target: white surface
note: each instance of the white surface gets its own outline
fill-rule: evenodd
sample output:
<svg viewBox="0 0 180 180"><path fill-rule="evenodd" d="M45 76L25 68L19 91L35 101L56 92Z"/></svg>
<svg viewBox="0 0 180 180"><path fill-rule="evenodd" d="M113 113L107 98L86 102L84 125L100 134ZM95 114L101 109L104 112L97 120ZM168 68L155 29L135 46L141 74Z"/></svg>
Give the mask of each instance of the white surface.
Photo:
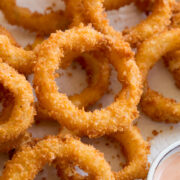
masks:
<svg viewBox="0 0 180 180"><path fill-rule="evenodd" d="M180 135L180 125L169 125L160 123L153 122L148 118L142 114L138 120L138 125L145 139L148 137L153 137L153 139L151 142L151 153L149 157L150 162L156 157L158 153L166 147L179 139ZM157 90L162 93L166 96L175 98L176 100L180 100L179 90L174 86L174 82L171 76L167 70L164 66L162 62L159 62L151 71L149 75L149 81L150 85L153 89ZM112 25L118 30L121 30L125 27L134 25L146 17L141 13L132 5L129 6L119 9L121 10L108 12L108 16ZM84 73L80 68L74 70L70 67L67 72L72 72L73 76L71 77L68 76L66 71L64 71L64 74L60 80L60 89L68 94L73 94L71 93L77 92L81 89L86 86L85 78ZM106 160L111 161L111 163L113 170L118 170L120 161L118 157L120 150L120 146L115 143L110 143L109 140L103 137L103 138L92 140L85 139L84 141L92 144L100 150L105 153ZM6 21L0 12L0 20L1 24L7 28L14 36L19 43L23 46L29 43L33 42L34 37L36 33L30 33L18 27L9 25ZM33 126L30 130L34 137L42 137L49 134L55 134L58 132L59 124L55 123L44 122ZM56 8L62 7L62 2L55 0L17 0L18 4L27 7L31 8L33 11L37 10L41 12L48 6L54 2L59 2ZM112 89L112 93L104 96L97 104L101 103L105 106L113 101L114 96L118 91L121 87L116 78L116 72L113 71L112 73L110 89ZM40 173L36 180L39 180L46 176L48 179L55 180L59 178L55 177L55 170L47 167L44 171ZM7 158L7 155L1 154L0 157L0 167L3 167L4 162ZM164 131L155 137L152 134L152 132L155 128L159 132L160 130ZM173 126L173 131L169 128ZM106 143L109 142L109 145ZM120 159L122 160L122 156Z"/></svg>

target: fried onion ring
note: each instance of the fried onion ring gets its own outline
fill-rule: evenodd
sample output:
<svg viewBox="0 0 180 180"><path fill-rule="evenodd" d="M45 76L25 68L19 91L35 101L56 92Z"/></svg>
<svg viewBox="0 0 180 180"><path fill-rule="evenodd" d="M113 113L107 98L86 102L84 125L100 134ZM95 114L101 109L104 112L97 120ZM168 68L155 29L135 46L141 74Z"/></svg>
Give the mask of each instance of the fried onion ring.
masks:
<svg viewBox="0 0 180 180"><path fill-rule="evenodd" d="M26 129L30 127L32 123L34 118L35 110L33 104L33 96L32 89L31 85L27 82L24 76L19 74L12 68L6 64L4 63L0 63L0 81L4 88L7 89L13 94L14 98L14 106L10 109L12 109L9 115L8 121L5 122L0 125L0 141L1 143L5 143L5 142L17 139L18 137L26 131Z"/></svg>
<svg viewBox="0 0 180 180"><path fill-rule="evenodd" d="M138 128L136 126L126 129L122 132L118 132L109 136L119 142L123 149L125 156L127 156L127 163L124 167L123 169L118 172L114 172L115 178L115 179L122 180L127 180L142 179L146 178L148 172L149 166L148 161L149 147L149 143L145 142L140 133ZM78 174L74 168L76 164L73 164L70 159L62 161L60 160L59 159L56 163L56 167L58 171L58 175L64 180L70 180L68 179L75 180L80 179L84 180L89 178L85 177L84 177ZM134 148L136 148L136 153L134 152ZM69 165L67 169L67 164Z"/></svg>
<svg viewBox="0 0 180 180"><path fill-rule="evenodd" d="M5 168L2 175L0 179L5 180L13 179L14 180L24 179L33 180L38 172L42 169L44 165L48 163L51 164L56 160L70 159L79 165L83 169L88 172L91 177L96 180L115 180L114 176L109 165L105 160L103 154L102 154L96 150L91 146L86 145L75 139L71 137L67 137L62 139L57 137L49 137L40 141L35 145L33 147L29 146L22 148L22 150L16 153L11 160L6 163Z"/></svg>
<svg viewBox="0 0 180 180"><path fill-rule="evenodd" d="M141 94L141 76L134 60L133 59L133 53L123 49L122 44L124 42L115 42L108 36L104 36L103 34L99 33L90 27L76 27L63 33L59 30L56 34L52 34L48 40L44 41L39 50L38 62L35 67L34 74L34 85L37 97L41 106L47 110L50 116L57 120L61 124L71 130L83 135L86 135L90 137L101 136L107 133L116 132L124 127L129 126L132 121L138 116L137 107ZM54 72L57 68L62 66L62 57L66 54L71 52L71 51L83 53L86 51L95 51L99 50L107 54L110 61L117 70L119 80L122 84L122 89L118 94L116 100L111 105L104 109L100 110L96 110L93 112L86 112L82 109L79 109L70 102L66 95L58 92L58 88L54 80ZM124 47L126 50L126 42Z"/></svg>
<svg viewBox="0 0 180 180"><path fill-rule="evenodd" d="M146 39L150 37L155 33L163 31L170 23L171 14L172 10L172 5L173 5L175 1L173 0L158 0L154 2L154 7L152 11L151 15L147 16L149 17L143 21L139 24L134 27L124 31L123 34L126 41L130 42L133 47L142 42ZM114 33L115 30L110 26L108 21L104 15L104 12L102 0L89 0L87 1L83 1L84 6L85 10L84 10L87 16L86 18L89 19L89 22L92 23L95 28L99 31L106 34L110 34Z"/></svg>
<svg viewBox="0 0 180 180"><path fill-rule="evenodd" d="M149 71L153 66L161 57L169 52L174 51L180 49L180 38L179 40L180 33L180 29L171 29L173 30L166 31L155 35L148 40L146 41L140 46L136 55L136 61L138 65L143 76L143 81L145 81L147 77ZM158 93L152 90L146 84L146 87L143 95L141 101L141 105L143 112L156 121L163 122L172 123L176 123L180 121L180 104L178 103L174 100L167 98L164 97Z"/></svg>
<svg viewBox="0 0 180 180"><path fill-rule="evenodd" d="M55 12L51 12L47 14L41 14L37 12L32 13L28 8L25 8L17 6L16 1L17 0L1 0L0 3L0 8L3 12L7 20L13 25L18 25L23 27L29 30L38 32L41 34L49 34L52 32L54 32L59 29L63 30L67 28L69 24L69 18L66 17L65 12L60 10Z"/></svg>

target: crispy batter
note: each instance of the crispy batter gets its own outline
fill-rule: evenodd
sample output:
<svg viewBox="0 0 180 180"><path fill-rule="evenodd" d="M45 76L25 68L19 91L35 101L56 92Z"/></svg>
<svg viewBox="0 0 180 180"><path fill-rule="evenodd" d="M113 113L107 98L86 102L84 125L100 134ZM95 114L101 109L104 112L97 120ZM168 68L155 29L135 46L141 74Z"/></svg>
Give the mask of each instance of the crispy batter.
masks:
<svg viewBox="0 0 180 180"><path fill-rule="evenodd" d="M150 152L149 143L146 142L142 137L139 131L139 129L134 126L130 128L126 129L122 132L117 133L110 135L113 138L118 141L123 148L125 155L127 158L127 163L123 169L118 172L114 172L115 178L115 179L122 180L127 180L142 179L146 178L148 172L149 166L148 159L148 155ZM82 176L78 174L74 167L77 165L72 162L69 158L69 160L65 160L61 161L59 160L56 162L59 176L64 180L70 180L68 179L75 180L80 179L84 180L88 178Z"/></svg>
<svg viewBox="0 0 180 180"><path fill-rule="evenodd" d="M177 50L180 48L180 38L179 40L180 33L180 29L171 29L173 30L166 31L155 35L146 41L140 46L136 55L136 61L139 67L143 77L143 82L145 82L149 71L153 66L161 57L169 52ZM145 90L141 100L141 106L143 111L154 120L161 122L174 123L179 122L180 120L180 104L171 99L165 98L161 95L154 91L149 88L148 89L148 85L145 85Z"/></svg>
<svg viewBox="0 0 180 180"><path fill-rule="evenodd" d="M151 14L143 21L134 27L127 29L123 32L124 37L126 41L130 42L133 47L140 44L141 43L145 40L149 38L156 33L160 32L166 29L166 27L170 24L170 20L172 13L172 8L174 4L175 1L173 0L156 0L154 2Z"/></svg>
<svg viewBox="0 0 180 180"><path fill-rule="evenodd" d="M91 146L85 145L78 140L71 137L67 137L62 139L57 137L49 137L40 141L36 145L32 146L26 146L20 151L15 154L12 159L6 163L5 168L1 177L0 178L2 180L7 180L11 179L16 180L24 179L33 180L38 172L42 169L44 165L48 163L51 164L56 160L64 160L62 159L70 160L74 162L79 165L79 167L88 172L91 177L95 180L115 180L114 176L109 165L105 160L103 154L102 154L96 150Z"/></svg>
<svg viewBox="0 0 180 180"><path fill-rule="evenodd" d="M34 118L35 110L33 104L33 96L32 89L31 85L27 82L24 76L19 74L12 68L6 64L4 63L0 63L0 82L3 86L6 90L7 89L13 94L14 98L14 105L11 112L10 112L8 121L0 125L0 142L3 143L17 138L26 131L26 129L30 127L32 123Z"/></svg>
<svg viewBox="0 0 180 180"><path fill-rule="evenodd" d="M14 68L21 73L28 74L32 73L33 72L33 68L36 63L37 59L35 53L32 51L27 51L20 47L13 45L8 37L4 35L0 35L0 57L3 61L4 62L8 64Z"/></svg>
<svg viewBox="0 0 180 180"><path fill-rule="evenodd" d="M130 52L124 54L121 46L123 42L118 43L113 41L109 36L105 36L89 27L78 27L67 31L64 33L60 31L55 34L52 34L50 38L44 42L39 50L38 62L35 68L34 85L39 102L41 107L46 108L50 116L51 116L69 129L91 137L96 136L100 136L106 133L111 133L120 130L124 127L129 126L132 121L138 116L137 106L141 95L141 76L132 55L130 57ZM62 62L62 58L67 51L73 51L82 53L88 51L98 50L98 49L105 53L110 59L110 61L116 69L118 73L118 78L122 85L122 89L118 94L116 100L111 105L104 109L100 110L96 110L93 112L86 112L82 109L79 109L71 103L66 95L58 92L58 88L54 80L54 71L59 67L61 67Z"/></svg>

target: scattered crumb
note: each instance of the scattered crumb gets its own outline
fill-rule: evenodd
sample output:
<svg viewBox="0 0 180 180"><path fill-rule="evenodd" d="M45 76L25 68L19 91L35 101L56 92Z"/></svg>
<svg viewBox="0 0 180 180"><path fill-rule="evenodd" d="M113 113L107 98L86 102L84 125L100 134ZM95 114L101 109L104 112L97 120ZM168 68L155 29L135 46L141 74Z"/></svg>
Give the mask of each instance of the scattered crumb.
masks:
<svg viewBox="0 0 180 180"><path fill-rule="evenodd" d="M67 72L67 75L70 77L72 77L72 73L71 72Z"/></svg>
<svg viewBox="0 0 180 180"><path fill-rule="evenodd" d="M112 159L115 159L115 157L116 156L112 155Z"/></svg>
<svg viewBox="0 0 180 180"><path fill-rule="evenodd" d="M154 138L152 137L147 137L146 141L147 140L149 142Z"/></svg>
<svg viewBox="0 0 180 180"><path fill-rule="evenodd" d="M170 126L170 130L173 130L175 128L172 126Z"/></svg>
<svg viewBox="0 0 180 180"><path fill-rule="evenodd" d="M100 103L99 105L98 103L98 108L102 108L102 103Z"/></svg>
<svg viewBox="0 0 180 180"><path fill-rule="evenodd" d="M118 157L116 158L120 158L120 155L119 154L115 155Z"/></svg>
<svg viewBox="0 0 180 180"><path fill-rule="evenodd" d="M160 133L156 130L153 130L152 133L155 137L156 136Z"/></svg>
<svg viewBox="0 0 180 180"><path fill-rule="evenodd" d="M160 130L160 133L163 133L163 130Z"/></svg>
<svg viewBox="0 0 180 180"><path fill-rule="evenodd" d="M59 78L60 77L60 73L55 73L55 78Z"/></svg>
<svg viewBox="0 0 180 180"><path fill-rule="evenodd" d="M138 125L138 121L137 120L134 124L136 127Z"/></svg>
<svg viewBox="0 0 180 180"><path fill-rule="evenodd" d="M105 143L106 146L109 146L109 143Z"/></svg>

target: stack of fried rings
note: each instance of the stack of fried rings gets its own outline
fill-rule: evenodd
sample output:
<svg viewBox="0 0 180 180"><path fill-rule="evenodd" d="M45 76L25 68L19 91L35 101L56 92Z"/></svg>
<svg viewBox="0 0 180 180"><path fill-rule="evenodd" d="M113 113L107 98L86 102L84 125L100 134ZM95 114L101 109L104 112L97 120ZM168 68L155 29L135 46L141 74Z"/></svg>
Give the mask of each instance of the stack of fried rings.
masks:
<svg viewBox="0 0 180 180"><path fill-rule="evenodd" d="M110 26L104 15L103 4L108 10L116 7L131 3L131 1L122 1L112 3L92 0L84 1L77 0L75 1L67 0L67 8L72 9L69 16L65 10L64 16L59 12L60 18L68 19L72 16L73 22L63 21L73 28L64 32L58 31L50 36L50 37L32 51L26 51L18 46L8 35L0 35L1 58L4 63L1 64L3 73L3 67L9 69L10 76L19 78L19 74L5 63L7 63L22 73L27 74L34 72L34 86L38 99L38 108L44 113L72 131L77 135L81 136L98 137L104 135L108 135L118 140L124 147L128 155L128 165L121 171L117 173L113 173L102 157L97 153L93 155L98 157L97 164L84 164L90 158L85 152L85 156L79 156L81 149L74 151L70 151L65 155L64 150L74 145L81 147L89 152L94 153L92 148L84 145L78 140L71 137L51 137L39 141L33 146L24 146L7 165L3 174L2 179L7 179L11 178L16 179L24 177L34 176L46 162L52 163L58 168L59 174L68 179L69 174L68 171L69 157L74 157L73 167L69 167L73 172L73 168L77 163L83 169L88 171L90 178L99 179L124 179L145 178L147 171L147 160L148 146L143 140L136 128L130 126L132 122L138 115L137 108L142 91L141 72L145 89L141 101L142 108L149 116L158 121L173 122L179 122L179 104L162 96L148 88L146 80L149 69L165 54L179 49L179 29L165 30L169 26L172 13L173 0L163 0L151 1L148 7L151 11L151 15L137 26L123 32L124 37ZM92 75L91 80L94 87L101 81L102 73L106 71L106 86L102 83L94 94L91 102L85 98L87 91L83 95L76 98L71 102L66 95L58 92L58 88L55 83L55 69L66 67L83 52L84 60L87 68L87 72L91 71ZM116 99L111 105L104 109L91 112L85 112L83 108L97 101L105 93L99 90L103 87L107 88L109 73L107 64L103 67L97 62L104 62L102 54L108 59L118 72L118 79L124 85ZM12 90L6 81L7 77L3 74L2 79L2 85L12 93L15 99L14 105L16 105L16 96L20 90ZM123 39L130 43L132 47L139 46L135 59L128 43L124 43ZM25 160L29 158L35 162L33 170L29 170ZM2 1L1 8L11 8L16 1L12 0L8 7L6 1ZM138 150L137 157L133 157L132 149L139 145L143 148ZM55 30L67 26L62 23L62 27L56 26L46 32L42 32L48 34ZM28 28L34 26L27 21L28 26L23 26L32 30L41 31L35 28ZM166 61L171 70L175 61ZM97 175L97 165L103 164L102 168ZM176 51L171 55L172 59L179 56ZM5 105L5 111L12 110L12 107ZM17 174L13 173L23 165L24 169L23 174L21 167ZM142 8L144 1L141 3L137 1L137 6ZM20 134L15 137L8 134L10 141L12 138L18 138ZM82 178L74 172L73 178ZM40 155L44 153L48 156L45 159ZM49 17L53 17L56 13L50 13ZM138 164L139 170L132 167ZM90 26L84 26L91 23L95 30ZM17 83L16 78L12 79L13 83ZM26 18L33 13L29 11ZM19 63L18 59L22 59L22 63ZM92 64L89 62L93 62L93 67L88 67ZM24 127L23 134L28 127ZM97 57L98 61L92 61ZM45 18L47 16L37 15ZM17 18L20 12L17 11ZM23 92L27 95L29 92ZM92 93L92 89L88 91Z"/></svg>

